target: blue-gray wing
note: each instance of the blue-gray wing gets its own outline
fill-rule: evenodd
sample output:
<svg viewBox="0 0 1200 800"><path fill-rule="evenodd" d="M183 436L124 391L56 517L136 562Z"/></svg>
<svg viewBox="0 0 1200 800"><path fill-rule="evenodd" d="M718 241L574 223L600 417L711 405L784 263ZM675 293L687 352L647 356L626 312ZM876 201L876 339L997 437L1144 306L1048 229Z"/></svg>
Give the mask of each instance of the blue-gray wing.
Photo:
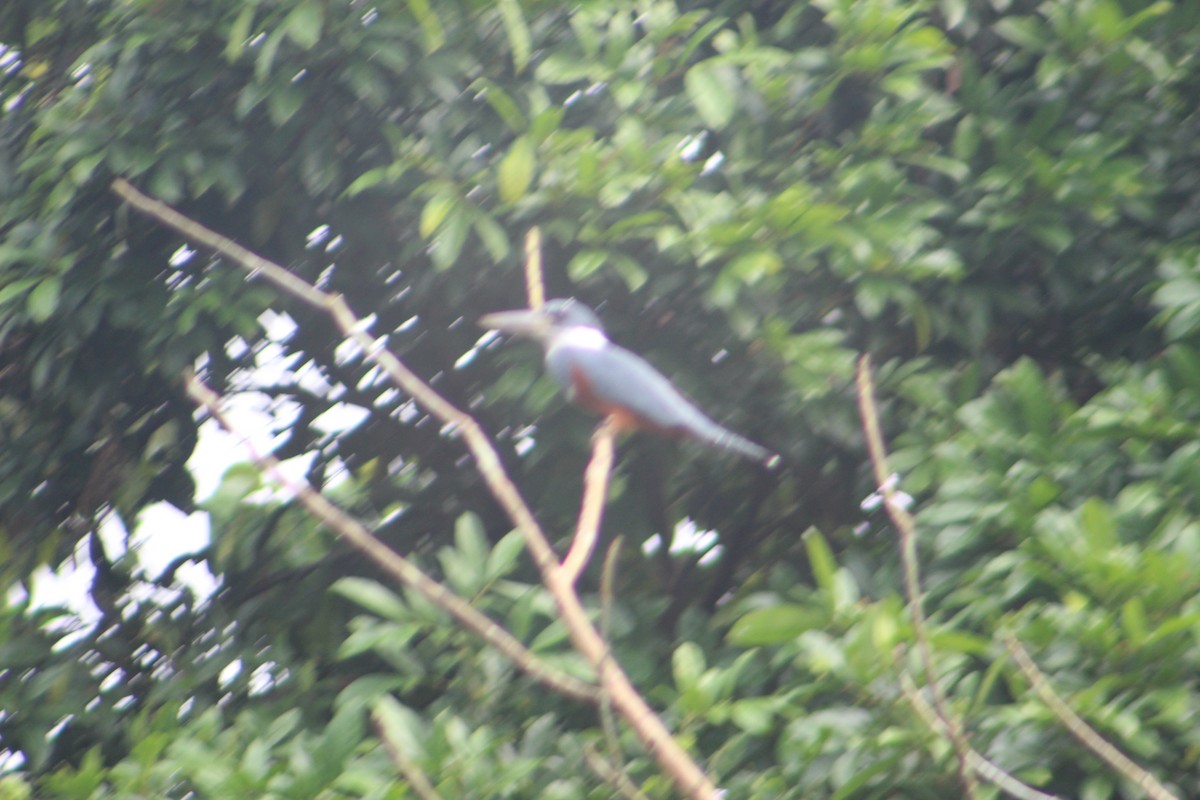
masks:
<svg viewBox="0 0 1200 800"><path fill-rule="evenodd" d="M686 435L711 445L728 449L773 467L779 462L778 457L760 446L718 425L687 399L655 368L636 354L609 343L600 347L561 344L550 347L546 354L547 371L555 381L565 388L573 399L602 413L610 413L614 407L631 414L650 427ZM585 386L577 386L581 378Z"/></svg>
<svg viewBox="0 0 1200 800"><path fill-rule="evenodd" d="M564 345L551 347L546 354L547 370L553 379L573 394L573 399L598 408L614 406L630 412L652 427L696 435L701 438L719 427L676 389L665 376L636 354L612 344L599 348ZM576 386L577 379L582 379L586 386Z"/></svg>

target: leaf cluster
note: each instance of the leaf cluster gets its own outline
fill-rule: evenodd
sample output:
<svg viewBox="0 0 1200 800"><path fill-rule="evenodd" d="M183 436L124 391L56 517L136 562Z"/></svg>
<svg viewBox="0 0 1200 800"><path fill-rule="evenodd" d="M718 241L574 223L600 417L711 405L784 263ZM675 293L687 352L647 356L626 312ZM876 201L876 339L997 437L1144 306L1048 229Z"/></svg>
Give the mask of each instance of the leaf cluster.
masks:
<svg viewBox="0 0 1200 800"><path fill-rule="evenodd" d="M543 591L458 443L336 337L328 323L120 208L106 187L119 175L346 299L404 361L489 429L546 528L566 536L573 524L590 423L556 396L531 349L479 346L478 315L522 303L521 237L541 226L550 292L598 305L614 339L648 357L721 421L784 454L785 467L769 475L687 445L640 437L623 443L605 529L628 540L608 630L615 654L687 744L734 796L945 797L961 791L953 753L904 699L902 674L923 685L891 527L860 504L873 487L851 389L855 355L871 351L901 487L913 495L937 678L978 751L1042 790L1092 799L1132 796L1134 790L1067 736L1007 659L998 634L1015 633L1082 717L1183 796L1200 795L1196 780L1198 515L1195 441L1200 412L1198 168L1200 11L1191 4L1133 0L813 0L803 3L586 2L571 9L527 0L349 3L290 0L184 3L13 0L0 9L0 559L8 586L69 557L106 514L132 524L150 502L194 503L187 467L198 424L177 376L197 362L220 389L246 386L265 341L260 314L273 306L300 324L280 346L291 367L317 377L266 388L298 411L277 442L280 457L313 453L312 481L341 480L339 501L558 666L584 674ZM0 796L343 796L411 797L384 743L398 744L446 797L609 797L612 789L582 766L599 751L656 798L671 790L627 733L603 729L592 710L547 695L417 597L389 587L286 502L262 500L239 467L207 502L214 540L201 559L222 582L208 602L93 550L103 622L75 630L10 598L0 634L0 749L24 755L22 770L0 781ZM342 405L358 408L363 421L334 435L321 416ZM668 548L677 529L716 533L701 547Z"/></svg>

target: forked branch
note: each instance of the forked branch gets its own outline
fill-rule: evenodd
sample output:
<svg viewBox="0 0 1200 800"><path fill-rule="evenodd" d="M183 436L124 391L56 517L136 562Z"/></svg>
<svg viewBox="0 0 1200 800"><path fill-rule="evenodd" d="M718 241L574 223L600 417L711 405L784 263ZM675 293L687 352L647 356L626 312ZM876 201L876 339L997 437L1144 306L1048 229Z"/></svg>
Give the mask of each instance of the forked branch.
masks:
<svg viewBox="0 0 1200 800"><path fill-rule="evenodd" d="M683 795L700 800L715 800L721 795L715 785L675 739L638 692L620 666L608 656L608 646L592 622L575 591L573 579L559 563L542 529L505 471L493 444L475 420L448 402L387 349L383 340L373 339L342 298L322 291L294 274L192 220L159 201L144 194L122 178L113 182L113 191L134 208L184 235L192 242L212 250L252 275L258 275L297 299L329 314L345 337L359 345L368 361L380 367L394 384L409 395L428 412L462 436L486 484L520 532L577 650L588 660L599 677L602 690Z"/></svg>
<svg viewBox="0 0 1200 800"><path fill-rule="evenodd" d="M931 688L934 708L952 744L959 762L959 773L967 798L975 798L977 787L970 757L971 750L960 722L950 711L936 673L923 610L916 542L915 522L905 506L898 498L887 462L887 455L879 422L869 356L864 354L857 363L857 390L860 415L877 488L887 513L898 531L905 586L915 639L928 684Z"/></svg>
<svg viewBox="0 0 1200 800"><path fill-rule="evenodd" d="M359 522L306 482L292 480L281 468L279 460L271 454L257 452L244 434L235 427L221 408L221 398L189 371L184 380L187 394L230 434L245 441L255 465L300 502L310 514L401 583L414 589L508 658L521 669L548 687L565 695L591 702L599 700L599 689L547 665L506 630L442 584L426 574L417 566L385 545Z"/></svg>
<svg viewBox="0 0 1200 800"><path fill-rule="evenodd" d="M1137 764L1105 739L1079 716L1058 694L1019 641L1011 633L1004 636L1005 646L1035 692L1073 736L1106 763L1140 788L1153 800L1177 800L1176 796L1160 783L1154 775Z"/></svg>

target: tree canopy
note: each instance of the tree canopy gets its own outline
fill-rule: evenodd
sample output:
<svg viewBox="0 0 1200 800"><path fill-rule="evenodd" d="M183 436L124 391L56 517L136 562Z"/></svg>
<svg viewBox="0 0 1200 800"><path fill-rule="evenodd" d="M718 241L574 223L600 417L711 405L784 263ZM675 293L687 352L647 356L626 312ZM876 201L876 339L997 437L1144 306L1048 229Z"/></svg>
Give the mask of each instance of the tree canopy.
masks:
<svg viewBox="0 0 1200 800"><path fill-rule="evenodd" d="M602 531L625 542L606 600L598 556L578 584L617 661L689 753L731 797L931 798L1009 795L994 779L970 788L962 745L1038 791L1090 800L1141 796L1146 787L1075 739L1013 654L1026 651L1078 717L1178 797L1200 796L1200 496L1200 159L1200 5L1158 0L809 0L805 2L301 0L8 0L0 10L0 645L0 797L542 797L674 796L678 791L611 708L556 695L416 591L398 585L246 464L233 465L214 494L198 498L187 466L202 418L180 375L191 366L220 393L261 390L291 410L273 448L279 459L312 454L308 477L390 546L445 583L555 669L593 681L533 563L456 432L395 386L322 314L122 204L113 179L131 184L348 303L407 366L492 435L504 466L561 552L575 528L594 419L568 406L544 377L536 348L481 339L480 315L525 304L525 233L540 229L548 293L597 307L613 339L648 358L719 421L783 455L773 472L688 444L643 435L620 440ZM210 515L211 546L180 558L205 564L220 584L209 597L105 544L96 529L164 502ZM912 497L924 633L894 523L880 506L857 399L855 362L868 353L896 488ZM98 623L28 603L30 575L76 558L92 562ZM266 349L287 361L283 380L264 386L255 368ZM297 326L272 346L262 321L270 308ZM331 430L329 412L357 408L354 426Z"/></svg>

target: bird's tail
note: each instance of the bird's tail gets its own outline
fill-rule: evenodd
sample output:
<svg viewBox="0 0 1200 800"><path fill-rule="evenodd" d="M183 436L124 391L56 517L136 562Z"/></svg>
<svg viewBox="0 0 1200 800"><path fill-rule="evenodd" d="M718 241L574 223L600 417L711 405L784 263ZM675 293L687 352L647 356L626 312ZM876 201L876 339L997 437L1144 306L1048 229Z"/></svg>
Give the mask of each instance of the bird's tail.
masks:
<svg viewBox="0 0 1200 800"><path fill-rule="evenodd" d="M715 425L715 429L703 438L705 442L713 446L729 450L742 456L759 462L771 469L777 468L781 461L780 456L753 442L733 432Z"/></svg>

